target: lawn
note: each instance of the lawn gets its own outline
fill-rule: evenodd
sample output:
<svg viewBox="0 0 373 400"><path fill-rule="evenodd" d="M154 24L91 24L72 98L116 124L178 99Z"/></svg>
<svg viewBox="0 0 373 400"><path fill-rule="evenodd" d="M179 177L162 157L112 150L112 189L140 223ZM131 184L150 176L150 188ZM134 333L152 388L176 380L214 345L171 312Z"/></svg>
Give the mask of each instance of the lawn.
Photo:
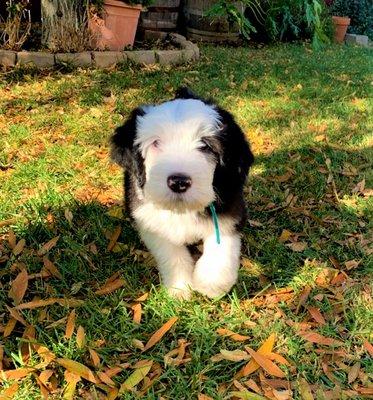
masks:
<svg viewBox="0 0 373 400"><path fill-rule="evenodd" d="M59 71L39 73L25 69L0 73L0 371L0 399L82 398L87 399L117 398L176 399L358 399L373 396L373 305L372 214L373 50L336 45L316 53L307 45L285 45L261 48L203 48L199 63L178 67L124 65L112 70L73 70L67 64ZM160 286L154 263L122 210L122 171L108 160L108 139L115 126L138 104L168 100L179 85L187 85L203 96L211 96L233 113L250 140L256 158L246 188L249 219L245 228L239 283L229 295L213 301L196 294L190 303L172 300ZM164 334L153 334L164 325Z"/></svg>

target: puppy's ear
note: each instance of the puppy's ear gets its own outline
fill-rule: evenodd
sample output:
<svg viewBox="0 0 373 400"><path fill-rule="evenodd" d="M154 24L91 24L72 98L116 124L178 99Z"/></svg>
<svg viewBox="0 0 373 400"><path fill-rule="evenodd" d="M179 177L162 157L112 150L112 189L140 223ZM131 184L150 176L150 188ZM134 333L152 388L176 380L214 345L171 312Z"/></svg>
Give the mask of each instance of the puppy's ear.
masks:
<svg viewBox="0 0 373 400"><path fill-rule="evenodd" d="M253 162L254 158L249 145L241 129L235 121L233 117L229 112L217 107L221 120L222 128L218 135L222 150L221 160L215 171L214 180L213 184L219 199L224 203L229 204L233 199L237 193L241 191L245 183L249 169Z"/></svg>
<svg viewBox="0 0 373 400"><path fill-rule="evenodd" d="M120 165L126 168L130 168L133 162L134 154L134 149L133 149L137 131L137 117L142 116L145 114L144 110L140 108L136 108L136 109L132 111L129 117L124 124L116 129L114 134L111 138L110 143L111 141L111 159Z"/></svg>
<svg viewBox="0 0 373 400"><path fill-rule="evenodd" d="M200 99L197 95L192 92L188 87L181 87L177 89L175 95L175 99Z"/></svg>

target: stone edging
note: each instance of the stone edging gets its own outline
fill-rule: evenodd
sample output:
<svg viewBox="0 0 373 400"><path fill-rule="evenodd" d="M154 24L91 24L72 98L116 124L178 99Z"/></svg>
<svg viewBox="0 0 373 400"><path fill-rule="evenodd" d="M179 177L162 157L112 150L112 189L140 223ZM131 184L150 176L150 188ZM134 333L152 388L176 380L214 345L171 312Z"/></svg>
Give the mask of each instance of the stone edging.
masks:
<svg viewBox="0 0 373 400"><path fill-rule="evenodd" d="M132 61L139 64L148 64L175 65L199 59L200 53L197 45L189 41L184 36L174 33L167 35L174 43L180 45L181 50L158 50L114 51L90 51L79 53L59 53L55 54L43 52L29 52L25 51L17 52L5 50L0 50L0 65L7 67L11 67L23 65L33 65L40 69L53 67L64 62L73 64L74 66L104 68L115 65L121 62Z"/></svg>

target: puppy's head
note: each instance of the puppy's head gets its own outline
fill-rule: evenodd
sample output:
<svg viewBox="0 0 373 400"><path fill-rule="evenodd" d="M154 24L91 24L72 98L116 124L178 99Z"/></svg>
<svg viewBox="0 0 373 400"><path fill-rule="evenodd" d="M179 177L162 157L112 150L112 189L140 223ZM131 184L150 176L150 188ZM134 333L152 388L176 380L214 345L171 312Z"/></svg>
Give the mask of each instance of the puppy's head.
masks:
<svg viewBox="0 0 373 400"><path fill-rule="evenodd" d="M173 210L202 210L214 201L220 202L225 201L238 190L242 189L252 159L252 155L241 131L230 114L208 102L202 100L186 89L180 89L175 99L158 105L141 107L134 110L124 125L117 129L112 139L112 158L136 177L138 186L144 199L157 205L161 208Z"/></svg>

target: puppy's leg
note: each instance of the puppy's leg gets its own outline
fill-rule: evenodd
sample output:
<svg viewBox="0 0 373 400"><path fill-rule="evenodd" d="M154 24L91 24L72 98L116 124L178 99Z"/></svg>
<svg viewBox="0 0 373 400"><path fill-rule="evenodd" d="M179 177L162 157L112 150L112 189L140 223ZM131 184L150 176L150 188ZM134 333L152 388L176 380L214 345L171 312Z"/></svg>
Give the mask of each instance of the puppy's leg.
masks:
<svg viewBox="0 0 373 400"><path fill-rule="evenodd" d="M157 263L162 282L165 286L170 294L174 297L182 299L188 299L191 293L192 277L194 266L193 260L188 250L185 246L173 244L169 240L150 232L142 231L141 236L145 244L153 255Z"/></svg>
<svg viewBox="0 0 373 400"><path fill-rule="evenodd" d="M217 243L215 233L204 240L204 250L202 255L196 264L193 276L193 289L211 298L216 297L228 292L236 282L238 274L241 242L238 232L231 235L222 235L220 244Z"/></svg>

